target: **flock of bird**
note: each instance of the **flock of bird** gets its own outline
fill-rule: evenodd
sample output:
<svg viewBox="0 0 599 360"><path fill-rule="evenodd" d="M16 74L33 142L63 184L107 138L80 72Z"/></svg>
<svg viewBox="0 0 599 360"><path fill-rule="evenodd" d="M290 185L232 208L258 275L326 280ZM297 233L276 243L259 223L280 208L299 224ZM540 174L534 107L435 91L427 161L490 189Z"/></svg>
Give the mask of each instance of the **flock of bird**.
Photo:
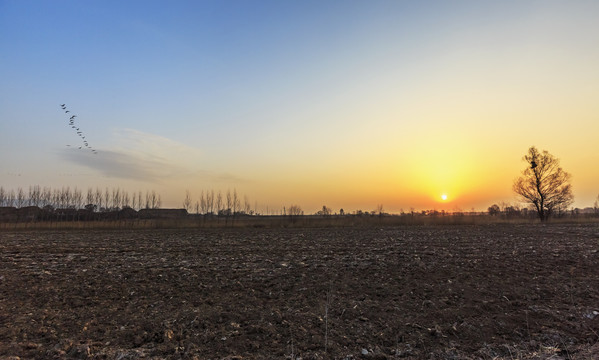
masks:
<svg viewBox="0 0 599 360"><path fill-rule="evenodd" d="M97 154L97 150L91 147L86 139L86 137L77 125L75 125L75 119L78 115L70 115L68 124L77 134L81 139L82 141L82 145L77 147L79 148L77 149L84 149L84 148L88 149L92 151L92 153ZM68 111L65 103L60 105L62 109L63 110L64 110L66 114L70 113L69 109ZM66 145L67 147L71 147L71 145Z"/></svg>

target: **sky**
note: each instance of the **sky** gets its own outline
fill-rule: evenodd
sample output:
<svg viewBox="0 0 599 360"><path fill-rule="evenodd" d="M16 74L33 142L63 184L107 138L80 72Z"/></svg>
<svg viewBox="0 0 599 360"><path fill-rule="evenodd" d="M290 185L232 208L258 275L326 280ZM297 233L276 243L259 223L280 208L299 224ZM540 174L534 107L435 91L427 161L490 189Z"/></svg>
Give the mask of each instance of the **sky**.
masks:
<svg viewBox="0 0 599 360"><path fill-rule="evenodd" d="M129 192L154 190L161 194L163 207L181 207L187 190L195 202L202 191L236 189L261 211L297 204L309 214L325 205L336 211L374 210L380 203L389 212L413 209L484 210L495 202L517 203L511 184L526 166L522 159L531 145L554 154L571 175L576 207L592 206L599 193L599 21L599 1L376 1L253 1L231 0L205 1L70 1L0 0L0 185L9 190L27 186L120 188ZM67 122L74 113L76 124L96 154L81 144L83 140Z"/></svg>

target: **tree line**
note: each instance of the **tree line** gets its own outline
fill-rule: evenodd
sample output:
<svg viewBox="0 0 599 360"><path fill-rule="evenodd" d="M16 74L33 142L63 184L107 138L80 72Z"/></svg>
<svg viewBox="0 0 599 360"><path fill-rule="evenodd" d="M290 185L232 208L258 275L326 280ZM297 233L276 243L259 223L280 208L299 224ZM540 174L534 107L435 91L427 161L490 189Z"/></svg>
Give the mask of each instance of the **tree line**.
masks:
<svg viewBox="0 0 599 360"><path fill-rule="evenodd" d="M253 209L247 194L242 197L238 193L236 189L228 190L224 193L220 190L216 191L212 190L201 191L199 198L194 201L190 191L186 190L185 197L182 204L184 209L189 213L193 213L205 215L217 215L221 216L240 215L258 215L257 206L255 202Z"/></svg>
<svg viewBox="0 0 599 360"><path fill-rule="evenodd" d="M257 202L251 203L247 195L240 196L235 188L231 191L230 189L225 192L210 190L201 190L199 198L194 199L190 191L186 190L184 199L182 203L183 208L190 213L194 213L198 215L216 215L220 216L241 215L270 215L293 216L302 216L306 214L300 205L294 204L280 208L266 208L266 214L260 213L257 208ZM316 211L313 215L321 216L340 215L352 215L351 213L346 213L342 207L337 214L329 207L324 205L321 210ZM379 204L372 212L359 210L354 211L353 215L388 215L384 212L383 205Z"/></svg>
<svg viewBox="0 0 599 360"><path fill-rule="evenodd" d="M4 189L4 187L0 187L0 207L11 207L22 208L28 206L34 206L48 210L59 209L86 209L92 211L105 212L118 210L126 208L131 208L135 210L146 209L156 209L161 207L162 200L160 194L156 193L154 190L131 192L118 188L107 188L103 189L97 188L87 188L85 191L76 187L72 188L67 186L59 188L43 187L38 185L34 185L25 190L20 187L16 189Z"/></svg>

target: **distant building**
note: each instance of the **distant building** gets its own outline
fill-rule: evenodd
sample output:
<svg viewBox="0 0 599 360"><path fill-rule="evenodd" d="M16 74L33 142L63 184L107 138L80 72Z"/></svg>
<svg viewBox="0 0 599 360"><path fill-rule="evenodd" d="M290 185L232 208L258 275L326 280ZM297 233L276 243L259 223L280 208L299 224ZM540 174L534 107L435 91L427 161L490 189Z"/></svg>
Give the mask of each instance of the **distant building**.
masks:
<svg viewBox="0 0 599 360"><path fill-rule="evenodd" d="M118 219L133 219L138 217L138 212L133 209L129 207L126 207L118 211L118 216L117 214Z"/></svg>
<svg viewBox="0 0 599 360"><path fill-rule="evenodd" d="M186 209L139 209L138 214L139 218L145 219L160 218L166 218L170 219L183 218L187 217L188 213Z"/></svg>

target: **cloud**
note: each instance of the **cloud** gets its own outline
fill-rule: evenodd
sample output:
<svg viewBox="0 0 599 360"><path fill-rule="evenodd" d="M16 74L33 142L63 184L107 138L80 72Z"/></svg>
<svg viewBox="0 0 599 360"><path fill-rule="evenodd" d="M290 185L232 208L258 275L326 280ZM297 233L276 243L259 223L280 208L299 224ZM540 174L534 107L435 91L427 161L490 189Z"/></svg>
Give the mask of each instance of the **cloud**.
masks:
<svg viewBox="0 0 599 360"><path fill-rule="evenodd" d="M198 164L202 153L197 149L161 136L130 129L120 129L115 132L112 145L107 149L98 148L98 153L94 154L90 151L75 149L65 149L62 154L64 158L71 162L97 170L106 176L153 182L178 177L185 177L201 171Z"/></svg>
<svg viewBox="0 0 599 360"><path fill-rule="evenodd" d="M106 176L127 179L141 180L152 182L169 175L163 171L166 164L157 161L142 161L134 156L123 152L108 150L98 150L98 154L74 149L66 150L63 155L66 159L74 163L88 167L99 171Z"/></svg>
<svg viewBox="0 0 599 360"><path fill-rule="evenodd" d="M206 182L219 183L236 183L247 182L247 180L227 172L215 172L201 167L202 152L198 149L162 136L146 133L132 129L119 129L114 132L110 145L106 148L97 148L97 155L88 150L72 148L64 149L60 154L65 160L98 171L105 176L151 183L171 183L175 180L190 181L200 179Z"/></svg>

